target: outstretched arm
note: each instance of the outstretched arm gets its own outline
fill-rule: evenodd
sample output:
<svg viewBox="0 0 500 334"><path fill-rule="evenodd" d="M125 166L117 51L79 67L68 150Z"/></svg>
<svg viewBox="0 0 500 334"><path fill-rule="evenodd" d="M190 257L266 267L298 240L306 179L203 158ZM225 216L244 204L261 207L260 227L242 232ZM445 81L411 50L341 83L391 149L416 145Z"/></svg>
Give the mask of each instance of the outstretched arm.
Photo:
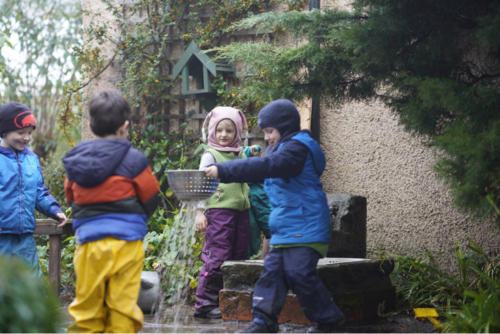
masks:
<svg viewBox="0 0 500 334"><path fill-rule="evenodd" d="M310 150L303 144L295 140L290 140L283 145L280 149L265 157L230 161L216 164L218 177L222 183L243 183L247 182L256 183L262 183L264 179L271 178L289 178L299 175L302 171ZM208 169L209 174L213 168Z"/></svg>

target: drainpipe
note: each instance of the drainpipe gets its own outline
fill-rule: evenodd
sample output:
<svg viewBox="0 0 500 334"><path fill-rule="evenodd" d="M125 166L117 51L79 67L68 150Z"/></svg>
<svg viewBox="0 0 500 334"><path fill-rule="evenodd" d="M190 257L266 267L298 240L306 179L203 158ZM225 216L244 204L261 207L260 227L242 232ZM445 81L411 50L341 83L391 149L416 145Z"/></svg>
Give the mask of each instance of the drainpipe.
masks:
<svg viewBox="0 0 500 334"><path fill-rule="evenodd" d="M320 134L320 101L314 94L312 98L311 122L311 130L312 136L319 144ZM314 9L320 9L320 0L310 0L309 5L309 10L311 11ZM314 78L314 71L310 70L310 78ZM315 42L310 40L309 42Z"/></svg>

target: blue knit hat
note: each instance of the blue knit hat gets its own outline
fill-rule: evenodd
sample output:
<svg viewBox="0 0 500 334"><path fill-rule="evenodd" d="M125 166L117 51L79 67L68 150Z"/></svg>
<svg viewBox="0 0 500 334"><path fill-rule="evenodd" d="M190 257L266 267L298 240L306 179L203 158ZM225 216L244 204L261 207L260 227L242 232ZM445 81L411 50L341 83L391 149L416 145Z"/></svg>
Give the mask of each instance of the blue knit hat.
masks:
<svg viewBox="0 0 500 334"><path fill-rule="evenodd" d="M277 129L282 137L284 137L292 133L300 131L300 115L295 105L291 101L284 99L280 99L270 103L261 110L258 116L258 124L261 130L267 127L272 127Z"/></svg>

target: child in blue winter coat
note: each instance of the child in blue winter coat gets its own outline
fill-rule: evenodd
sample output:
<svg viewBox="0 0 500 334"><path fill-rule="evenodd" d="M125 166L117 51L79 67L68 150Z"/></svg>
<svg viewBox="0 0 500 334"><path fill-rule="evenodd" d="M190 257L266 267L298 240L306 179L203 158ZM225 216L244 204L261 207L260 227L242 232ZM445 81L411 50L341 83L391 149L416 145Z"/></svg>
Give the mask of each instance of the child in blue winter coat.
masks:
<svg viewBox="0 0 500 334"><path fill-rule="evenodd" d="M35 209L45 215L59 221L61 228L67 220L58 203L49 193L45 187L38 156L28 149L27 145L36 126L35 118L29 108L21 103L10 102L0 107L0 223L0 256L7 256L16 257L23 260L36 272L37 276L41 276L36 244L33 235L36 223L33 213Z"/></svg>
<svg viewBox="0 0 500 334"><path fill-rule="evenodd" d="M219 178L221 183L244 182L258 183L265 179L264 186L272 205L269 221L271 232L271 250L265 259L263 271L255 286L252 312L254 320L251 325L242 331L249 333L277 332L279 328L277 321L289 289L295 293L305 316L315 324L308 332L330 332L344 322L344 315L337 307L327 289L319 278L316 267L319 259L325 256L330 242L330 216L326 197L319 178L325 168L326 160L323 152L308 130L300 131L300 116L294 104L287 100L277 100L264 107L259 114L259 127L265 132L265 139L269 144L265 157L218 163L206 169L207 177Z"/></svg>

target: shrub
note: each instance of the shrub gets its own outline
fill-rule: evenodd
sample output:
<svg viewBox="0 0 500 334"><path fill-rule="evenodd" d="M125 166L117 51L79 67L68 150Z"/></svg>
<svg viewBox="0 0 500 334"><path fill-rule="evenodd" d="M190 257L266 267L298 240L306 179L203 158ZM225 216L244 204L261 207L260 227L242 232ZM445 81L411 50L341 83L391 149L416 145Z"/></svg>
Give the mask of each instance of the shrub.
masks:
<svg viewBox="0 0 500 334"><path fill-rule="evenodd" d="M42 280L35 277L33 271L23 263L0 256L0 332L12 332L16 333L27 332L33 333L40 332L56 332L55 326L58 316L58 302L49 289L47 289Z"/></svg>

